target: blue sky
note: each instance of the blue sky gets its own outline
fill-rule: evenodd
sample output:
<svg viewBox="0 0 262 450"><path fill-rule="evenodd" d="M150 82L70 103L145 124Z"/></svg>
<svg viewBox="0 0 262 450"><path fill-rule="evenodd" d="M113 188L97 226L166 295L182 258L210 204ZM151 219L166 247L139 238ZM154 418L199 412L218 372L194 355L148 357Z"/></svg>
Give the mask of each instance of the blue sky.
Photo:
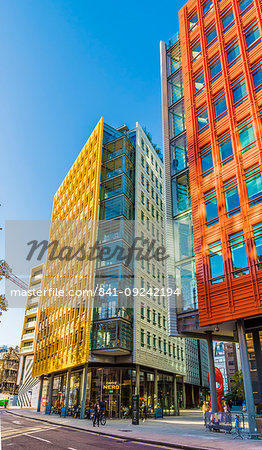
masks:
<svg viewBox="0 0 262 450"><path fill-rule="evenodd" d="M0 226L4 226L4 220L50 219L53 195L71 166L101 115L105 117L106 122L116 127L125 123L131 128L138 122L152 133L153 141L162 148L159 40L166 41L178 31L178 11L185 2L163 2L145 1L126 3L118 0L111 2L106 1L54 0L37 1L33 0L1 1L0 12L1 40L0 44L1 62L0 80L1 88L0 115L1 131L0 135L1 165ZM20 309L3 314L0 326L0 344L14 345L19 344L24 310ZM4 233L1 231L1 258L4 257Z"/></svg>

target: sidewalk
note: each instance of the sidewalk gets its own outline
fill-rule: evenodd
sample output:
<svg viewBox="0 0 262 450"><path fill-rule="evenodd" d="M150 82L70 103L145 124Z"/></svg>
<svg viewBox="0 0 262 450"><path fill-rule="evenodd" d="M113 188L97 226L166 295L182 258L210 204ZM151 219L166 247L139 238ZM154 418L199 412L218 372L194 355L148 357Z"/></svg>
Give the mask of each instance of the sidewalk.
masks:
<svg viewBox="0 0 262 450"><path fill-rule="evenodd" d="M74 419L70 417L64 418L54 415L46 415L43 413L38 413L34 410L30 409L20 409L18 406L4 410L10 413L28 418L43 420L49 423L76 428L82 430L98 433L102 435L108 435L155 444L156 445L166 444L186 449L216 449L223 450L230 446L230 450L233 449L262 449L262 441L241 440L239 439L233 440L233 436L223 433L217 433L206 431L203 425L202 413L197 410L193 411L191 410L182 411L180 416L176 417L165 417L162 419L150 419L136 426L132 424L130 419L120 420L108 419L105 427L94 428L89 420Z"/></svg>

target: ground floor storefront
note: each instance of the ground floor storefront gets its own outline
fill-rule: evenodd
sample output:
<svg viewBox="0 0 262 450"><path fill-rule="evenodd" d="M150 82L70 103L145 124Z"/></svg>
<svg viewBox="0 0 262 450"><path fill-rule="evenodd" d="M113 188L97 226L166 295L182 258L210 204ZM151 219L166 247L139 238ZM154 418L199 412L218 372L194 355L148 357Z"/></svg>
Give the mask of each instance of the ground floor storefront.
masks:
<svg viewBox="0 0 262 450"><path fill-rule="evenodd" d="M174 415L178 413L178 409L185 407L188 387L184 382L183 377L162 371L131 365L125 367L113 366L99 366L93 365L76 368L63 372L54 373L45 377L41 377L41 386L38 409L44 410L48 404L53 412L60 413L65 406L67 414L73 415L78 408L78 414L86 415L93 407L98 397L105 403L106 415L111 418L119 418L131 416L132 395L139 394L140 404L146 403L149 415L155 415L156 411L162 410L164 415ZM199 387L189 386L195 401L199 402Z"/></svg>

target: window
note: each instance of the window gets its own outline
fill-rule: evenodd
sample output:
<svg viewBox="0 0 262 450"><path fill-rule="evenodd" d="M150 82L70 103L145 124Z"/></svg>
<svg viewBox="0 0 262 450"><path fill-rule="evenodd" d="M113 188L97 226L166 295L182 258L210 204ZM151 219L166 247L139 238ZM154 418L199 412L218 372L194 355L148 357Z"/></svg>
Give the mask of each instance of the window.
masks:
<svg viewBox="0 0 262 450"><path fill-rule="evenodd" d="M166 329L166 318L167 317L163 316L163 328Z"/></svg>
<svg viewBox="0 0 262 450"><path fill-rule="evenodd" d="M223 134L225 135L220 136L218 140L220 152L220 156L222 164L226 164L228 162L233 159L233 152L232 143L230 135L230 133Z"/></svg>
<svg viewBox="0 0 262 450"><path fill-rule="evenodd" d="M191 204L190 201L190 192L188 174L186 173L182 173L184 174L178 176L174 179L172 181L172 186L173 196L172 194L173 202L173 215L179 214L180 213L189 209Z"/></svg>
<svg viewBox="0 0 262 450"><path fill-rule="evenodd" d="M232 9L228 10L222 15L222 19L223 29L225 33L229 28L231 28L233 26L234 22L234 17Z"/></svg>
<svg viewBox="0 0 262 450"><path fill-rule="evenodd" d="M230 67L234 65L240 58L240 52L239 45L237 39L235 39L229 43L226 48L228 63Z"/></svg>
<svg viewBox="0 0 262 450"><path fill-rule="evenodd" d="M153 348L156 349L156 336L154 333L153 338Z"/></svg>
<svg viewBox="0 0 262 450"><path fill-rule="evenodd" d="M222 73L222 69L220 59L218 56L215 56L210 62L210 73L212 82L213 82L220 77Z"/></svg>
<svg viewBox="0 0 262 450"><path fill-rule="evenodd" d="M246 118L238 124L238 132L240 141L240 145L242 152L244 152L252 148L256 145L254 133L251 118L249 117L247 118Z"/></svg>
<svg viewBox="0 0 262 450"><path fill-rule="evenodd" d="M167 343L165 339L164 338L164 343L163 341L164 347L164 354L168 353L167 352Z"/></svg>
<svg viewBox="0 0 262 450"><path fill-rule="evenodd" d="M170 135L171 139L178 135L185 130L185 121L184 104L180 103L176 105L170 110L170 117L169 115L170 121Z"/></svg>
<svg viewBox="0 0 262 450"><path fill-rule="evenodd" d="M156 195L156 204L159 205L159 196L157 192Z"/></svg>
<svg viewBox="0 0 262 450"><path fill-rule="evenodd" d="M147 320L149 323L151 318L150 311L150 307L147 307Z"/></svg>
<svg viewBox="0 0 262 450"><path fill-rule="evenodd" d="M141 139L141 146L144 151L145 146L144 141L145 140Z"/></svg>
<svg viewBox="0 0 262 450"><path fill-rule="evenodd" d="M169 106L170 106L177 101L181 99L182 95L182 83L181 74L179 73L175 75L168 81L168 90Z"/></svg>
<svg viewBox="0 0 262 450"><path fill-rule="evenodd" d="M151 205L151 212L153 218L155 216L155 212L154 205Z"/></svg>
<svg viewBox="0 0 262 450"><path fill-rule="evenodd" d="M211 146L209 145L210 146L206 147L200 151L200 155L202 168L202 173L204 177L213 171L213 162Z"/></svg>
<svg viewBox="0 0 262 450"><path fill-rule="evenodd" d="M168 342L168 349L169 357L173 356L172 355L171 350L171 344L172 343Z"/></svg>
<svg viewBox="0 0 262 450"><path fill-rule="evenodd" d="M197 95L201 92L202 92L205 86L205 82L203 70L202 70L196 74L195 75L194 79L195 91L196 95Z"/></svg>
<svg viewBox="0 0 262 450"><path fill-rule="evenodd" d="M144 158L141 154L141 164L143 168L144 166Z"/></svg>
<svg viewBox="0 0 262 450"><path fill-rule="evenodd" d="M206 36L207 46L209 47L215 43L217 39L217 33L215 25L212 25L211 27L206 30Z"/></svg>
<svg viewBox="0 0 262 450"><path fill-rule="evenodd" d="M203 11L204 15L207 15L213 8L213 0L207 0L203 5Z"/></svg>
<svg viewBox="0 0 262 450"><path fill-rule="evenodd" d="M242 230L240 232L233 234L229 236L229 242L232 260L233 276L236 277L246 274L249 272L248 265L244 235Z"/></svg>
<svg viewBox="0 0 262 450"><path fill-rule="evenodd" d="M153 200L154 198L154 189L155 188L151 187L151 196Z"/></svg>
<svg viewBox="0 0 262 450"><path fill-rule="evenodd" d="M154 165L154 158L152 154L151 155L151 164Z"/></svg>
<svg viewBox="0 0 262 450"><path fill-rule="evenodd" d="M158 326L161 327L161 315L162 314L158 313Z"/></svg>
<svg viewBox="0 0 262 450"><path fill-rule="evenodd" d="M240 204L236 178L233 178L225 182L223 186L225 198L227 217L231 217L231 216L240 212Z"/></svg>
<svg viewBox="0 0 262 450"><path fill-rule="evenodd" d="M214 99L214 103L215 115L216 119L218 120L225 116L227 113L227 107L226 100L224 92L219 92Z"/></svg>
<svg viewBox="0 0 262 450"><path fill-rule="evenodd" d="M172 175L184 169L188 166L188 162L187 145L186 136L183 135L171 143L171 155L172 167L171 165ZM162 190L162 184L161 186L160 184L161 188Z"/></svg>
<svg viewBox="0 0 262 450"><path fill-rule="evenodd" d="M142 190L141 193L141 202L144 206L144 194Z"/></svg>
<svg viewBox="0 0 262 450"><path fill-rule="evenodd" d="M140 333L141 342L141 346L144 347L144 336L145 334L143 329L141 329L141 335Z"/></svg>
<svg viewBox="0 0 262 450"><path fill-rule="evenodd" d="M141 173L141 184L144 185L144 175L145 174Z"/></svg>
<svg viewBox="0 0 262 450"><path fill-rule="evenodd" d="M189 19L189 27L191 32L193 29L194 28L198 25L198 16L196 12L194 12Z"/></svg>
<svg viewBox="0 0 262 450"><path fill-rule="evenodd" d="M245 171L245 178L247 189L249 202L249 206L251 207L256 204L262 201L262 181L260 169L258 164L254 166L253 166L246 170Z"/></svg>
<svg viewBox="0 0 262 450"><path fill-rule="evenodd" d="M148 158L149 156L149 149L146 145L146 152Z"/></svg>
<svg viewBox="0 0 262 450"><path fill-rule="evenodd" d="M252 23L254 24L249 25L245 31L245 33L246 43L249 51L251 50L261 41L260 36L259 28L257 23Z"/></svg>
<svg viewBox="0 0 262 450"><path fill-rule="evenodd" d="M240 10L243 14L247 12L253 5L253 0L239 0L239 4Z"/></svg>
<svg viewBox="0 0 262 450"><path fill-rule="evenodd" d="M146 163L146 171L149 176L149 165L150 164Z"/></svg>
<svg viewBox="0 0 262 450"><path fill-rule="evenodd" d="M258 269L261 270L262 268L262 223L260 223L253 226L254 239L256 251L257 265Z"/></svg>
<svg viewBox="0 0 262 450"><path fill-rule="evenodd" d="M201 55L201 45L199 40L195 42L194 42L192 46L192 56L193 60L194 60L198 59Z"/></svg>
<svg viewBox="0 0 262 450"><path fill-rule="evenodd" d="M148 193L150 188L149 186L149 182L147 179L146 184L146 189Z"/></svg>
<svg viewBox="0 0 262 450"><path fill-rule="evenodd" d="M218 215L217 198L215 189L212 189L205 194L204 198L206 210L206 218L207 226L211 226L218 222Z"/></svg>
<svg viewBox="0 0 262 450"><path fill-rule="evenodd" d="M262 60L261 60L255 64L252 68L252 73L254 86L256 89L256 91L260 91L258 90L262 89Z"/></svg>
<svg viewBox="0 0 262 450"><path fill-rule="evenodd" d="M158 340L159 348L159 352L162 352L162 340L160 336Z"/></svg>
<svg viewBox="0 0 262 450"><path fill-rule="evenodd" d="M199 132L201 132L205 130L208 127L209 123L207 108L207 106L206 105L197 111L197 116L198 126Z"/></svg>
<svg viewBox="0 0 262 450"><path fill-rule="evenodd" d="M144 319L144 305L145 304L141 303L141 318Z"/></svg>
<svg viewBox="0 0 262 450"><path fill-rule="evenodd" d="M150 348L151 344L151 339L150 332L147 332L147 347Z"/></svg>
<svg viewBox="0 0 262 450"><path fill-rule="evenodd" d="M153 319L152 318L153 321L153 325L156 325L156 312L153 308L153 315L152 313Z"/></svg>
<svg viewBox="0 0 262 450"><path fill-rule="evenodd" d="M141 221L144 222L144 213L145 212L141 211Z"/></svg>
<svg viewBox="0 0 262 450"><path fill-rule="evenodd" d="M173 358L176 358L176 347L174 343L173 346Z"/></svg>
<svg viewBox="0 0 262 450"><path fill-rule="evenodd" d="M245 84L244 75L243 75L236 80L232 82L232 88L234 103L235 107L241 104L247 97L246 85Z"/></svg>
<svg viewBox="0 0 262 450"><path fill-rule="evenodd" d="M224 276L224 269L222 252L222 248L221 241L216 242L209 245L209 257L210 267L211 283L214 284L224 281L225 277Z"/></svg>

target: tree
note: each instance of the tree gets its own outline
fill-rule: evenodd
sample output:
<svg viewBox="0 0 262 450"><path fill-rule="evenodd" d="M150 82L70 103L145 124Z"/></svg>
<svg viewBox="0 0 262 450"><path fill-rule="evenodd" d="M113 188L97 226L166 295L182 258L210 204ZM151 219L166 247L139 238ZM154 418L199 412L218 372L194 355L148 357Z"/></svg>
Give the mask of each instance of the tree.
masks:
<svg viewBox="0 0 262 450"><path fill-rule="evenodd" d="M244 399L245 397L244 390L243 375L242 370L238 370L232 378L231 383L231 393L230 393L227 395L233 399L231 400Z"/></svg>
<svg viewBox="0 0 262 450"><path fill-rule="evenodd" d="M7 302L5 296L5 295L0 294L0 317L2 314L2 312L7 310ZM3 277L0 274L0 281L1 281Z"/></svg>

